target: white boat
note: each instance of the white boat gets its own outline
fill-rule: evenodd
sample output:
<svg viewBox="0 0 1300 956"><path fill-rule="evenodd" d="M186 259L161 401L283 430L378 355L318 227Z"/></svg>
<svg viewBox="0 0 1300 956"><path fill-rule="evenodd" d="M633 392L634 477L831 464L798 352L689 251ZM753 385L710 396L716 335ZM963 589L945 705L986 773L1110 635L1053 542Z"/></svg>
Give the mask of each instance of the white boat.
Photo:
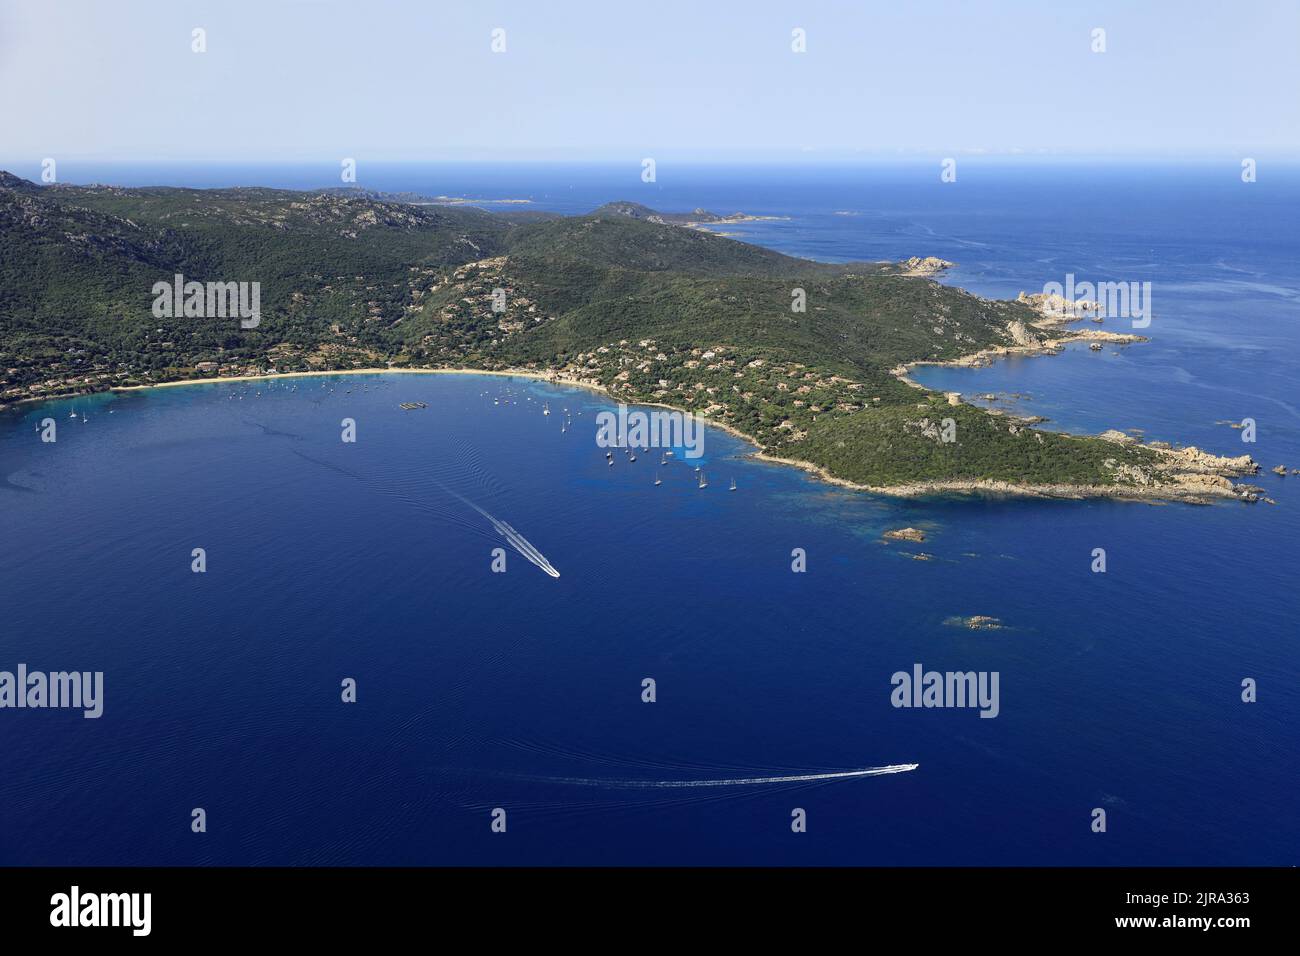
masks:
<svg viewBox="0 0 1300 956"><path fill-rule="evenodd" d="M549 408L549 404L544 403L543 408L543 412L544 416L549 416L550 412Z"/></svg>
<svg viewBox="0 0 1300 956"><path fill-rule="evenodd" d="M708 487L707 476L702 472L700 476L699 487L702 489Z"/></svg>
<svg viewBox="0 0 1300 956"><path fill-rule="evenodd" d="M657 486L661 484L661 480L657 472L654 483Z"/></svg>
<svg viewBox="0 0 1300 956"><path fill-rule="evenodd" d="M733 491L737 490L737 486L734 477L731 480L729 491Z"/></svg>
<svg viewBox="0 0 1300 956"><path fill-rule="evenodd" d="M76 418L77 416L75 409L71 411L70 412L69 417L72 418Z"/></svg>

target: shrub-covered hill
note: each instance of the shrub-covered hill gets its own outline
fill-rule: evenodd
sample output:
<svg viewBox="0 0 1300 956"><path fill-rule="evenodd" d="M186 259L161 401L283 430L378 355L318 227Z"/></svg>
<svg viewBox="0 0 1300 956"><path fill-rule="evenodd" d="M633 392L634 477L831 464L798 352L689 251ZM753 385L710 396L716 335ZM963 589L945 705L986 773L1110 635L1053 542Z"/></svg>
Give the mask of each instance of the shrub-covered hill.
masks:
<svg viewBox="0 0 1300 956"><path fill-rule="evenodd" d="M979 480L1088 486L1167 484L1155 453L1140 446L1046 433L916 389L893 374L898 366L1009 345L1039 317L1026 303L985 300L885 263L826 264L795 258L692 228L693 214L659 214L633 203L613 203L583 217L494 213L466 206L419 203L359 190L195 189L39 186L0 172L0 403L77 391L193 377L382 366L526 369L598 386L621 400L658 402L696 411L742 432L773 453L817 466L836 477L871 485ZM258 282L262 321L250 330L231 318L156 317L152 287L177 275L201 282Z"/></svg>

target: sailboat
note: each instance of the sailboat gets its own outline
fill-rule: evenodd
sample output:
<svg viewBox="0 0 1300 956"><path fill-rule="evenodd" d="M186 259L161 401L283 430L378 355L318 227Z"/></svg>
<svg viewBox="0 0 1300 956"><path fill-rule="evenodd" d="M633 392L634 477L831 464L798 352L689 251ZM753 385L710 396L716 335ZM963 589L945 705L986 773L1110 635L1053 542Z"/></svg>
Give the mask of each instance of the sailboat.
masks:
<svg viewBox="0 0 1300 956"><path fill-rule="evenodd" d="M731 481L729 490L734 492L737 488L736 482L734 476Z"/></svg>
<svg viewBox="0 0 1300 956"><path fill-rule="evenodd" d="M661 484L661 480L657 472L656 471L656 475L654 483L657 486Z"/></svg>
<svg viewBox="0 0 1300 956"><path fill-rule="evenodd" d="M549 405L548 403L544 403L543 408L543 412L544 416L549 416L550 412Z"/></svg>
<svg viewBox="0 0 1300 956"><path fill-rule="evenodd" d="M707 477L703 472L701 472L699 484L700 489L706 488L708 486Z"/></svg>
<svg viewBox="0 0 1300 956"><path fill-rule="evenodd" d="M69 417L72 418L76 418L77 416L75 409L71 411L70 412Z"/></svg>

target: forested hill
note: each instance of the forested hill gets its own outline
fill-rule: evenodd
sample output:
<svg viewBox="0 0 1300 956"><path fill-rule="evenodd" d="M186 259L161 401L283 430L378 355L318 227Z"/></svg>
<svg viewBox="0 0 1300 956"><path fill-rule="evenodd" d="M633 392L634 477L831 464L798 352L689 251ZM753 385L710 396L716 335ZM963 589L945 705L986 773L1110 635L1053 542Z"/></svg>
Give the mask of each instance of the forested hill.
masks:
<svg viewBox="0 0 1300 956"><path fill-rule="evenodd" d="M35 184L0 172L0 402L190 377L369 367L527 368L599 385L624 401L654 401L700 412L742 431L776 454L820 464L838 477L875 484L974 479L1102 484L1129 480L1115 462L1149 463L1145 451L1035 431L911 387L890 373L899 364L958 356L1010 343L1038 316L1024 303L988 301L884 263L818 264L712 234L695 226L723 218L702 212L667 214L619 201L580 217L497 214L464 205L415 203L359 190L131 188ZM179 274L188 281L260 284L260 323L245 329L237 318L156 317L154 284ZM944 418L957 421L960 442L937 441L934 426Z"/></svg>

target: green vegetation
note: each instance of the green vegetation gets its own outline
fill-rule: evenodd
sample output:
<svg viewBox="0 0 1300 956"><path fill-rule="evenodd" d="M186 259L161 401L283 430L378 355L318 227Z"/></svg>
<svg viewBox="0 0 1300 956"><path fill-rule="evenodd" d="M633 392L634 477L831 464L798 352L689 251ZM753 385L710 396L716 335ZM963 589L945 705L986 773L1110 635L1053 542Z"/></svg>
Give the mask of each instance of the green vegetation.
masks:
<svg viewBox="0 0 1300 956"><path fill-rule="evenodd" d="M891 371L910 362L947 359L1012 342L1009 325L1037 318L1024 303L988 301L880 263L823 264L797 259L685 226L709 213L662 215L633 203L616 203L581 217L488 213L471 207L418 205L363 191L209 190L58 186L40 187L0 172L0 401L200 376L392 366L531 369L603 387L619 400L658 402L696 411L750 436L773 454L818 464L837 477L872 485L975 480L1102 485L1126 481L1154 460L1148 449L1049 433L914 389ZM152 285L178 273L190 280L260 282L262 318L256 329L242 329L237 319L155 318ZM806 295L806 312L791 311L795 289ZM955 426L955 441L941 440L945 418ZM505 311L492 308L497 289L505 291Z"/></svg>
<svg viewBox="0 0 1300 956"><path fill-rule="evenodd" d="M945 401L930 401L928 409L915 405L871 409L854 416L837 418L811 432L799 456L818 463L837 476L872 486L890 486L926 481L993 481L1036 484L1107 484L1117 462L1139 467L1150 463L1150 453L1139 446L1122 446L1097 438L1070 436L1033 429L966 405L950 407ZM953 420L956 439L952 444L934 440L944 418Z"/></svg>

